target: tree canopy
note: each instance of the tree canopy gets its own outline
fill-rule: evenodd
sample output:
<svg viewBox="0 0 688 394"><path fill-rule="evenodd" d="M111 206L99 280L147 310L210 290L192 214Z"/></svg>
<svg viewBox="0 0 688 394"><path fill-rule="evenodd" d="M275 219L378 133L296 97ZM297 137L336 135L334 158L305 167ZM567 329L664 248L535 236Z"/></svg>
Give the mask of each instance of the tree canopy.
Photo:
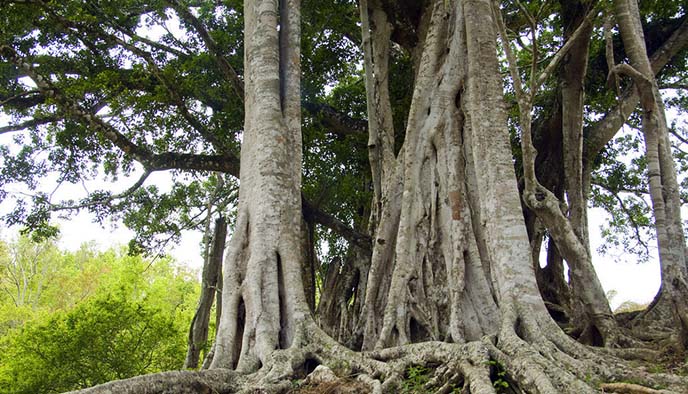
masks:
<svg viewBox="0 0 688 394"><path fill-rule="evenodd" d="M116 218L137 232L135 247L150 247L179 236L182 229L202 229L203 213L213 189L211 172L225 173L227 190L216 194L231 201L238 170L239 146L243 124L242 15L241 2L205 3L128 1L43 3L9 1L3 8L3 54L31 61L31 70L23 70L8 62L3 63L2 107L4 114L2 162L2 198L11 209L5 216L6 223L19 225L46 235L56 233L49 218L88 209L97 219ZM304 191L313 219L331 229L333 218L353 228L365 228L369 180L365 94L356 3L346 1L304 3L302 103L304 107ZM610 242L646 258L652 231L646 199L643 157L628 160L628 153L638 151L638 135L630 131L617 139L593 140L589 161L594 168L592 203L609 211L613 219L604 233ZM604 47L599 40L592 43L586 87L586 129L593 130L600 117L613 112L615 90L608 89ZM390 57L390 92L399 149L411 96L412 58L403 48L410 36L401 41ZM681 25L685 11L681 2L642 2L649 51L656 52ZM556 2L531 2L529 9L536 19L541 57L557 51L564 23L557 15L567 8ZM680 115L685 109L685 56L675 56L658 65L660 86L672 90L667 103ZM545 84L534 102L538 123L556 116L556 83ZM515 6L504 5L512 37L525 37L531 28ZM679 117L670 130L676 135L676 158L682 160L686 127ZM168 191L146 181L152 172L171 172L172 184ZM536 134L535 141L542 141L541 158L546 150L556 150L556 142ZM132 187L113 191L106 183L127 178ZM523 48L518 51L522 65L530 61L528 41L519 41ZM330 240L332 251L339 251L336 239L343 239L341 232L320 235ZM40 88L30 79L41 76L49 84ZM623 60L623 51L617 38L615 56ZM69 184L80 186L84 183L93 187L60 189ZM543 162L544 172L553 166ZM216 201L222 207L229 201Z"/></svg>

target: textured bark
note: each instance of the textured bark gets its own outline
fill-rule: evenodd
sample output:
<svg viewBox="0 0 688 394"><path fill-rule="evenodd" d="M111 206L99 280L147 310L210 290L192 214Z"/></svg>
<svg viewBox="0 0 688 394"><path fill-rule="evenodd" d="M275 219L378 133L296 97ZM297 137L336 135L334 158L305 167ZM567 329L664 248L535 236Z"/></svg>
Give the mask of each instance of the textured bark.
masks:
<svg viewBox="0 0 688 394"><path fill-rule="evenodd" d="M221 287L218 282L220 276L222 272L222 263L227 233L227 224L224 217L220 217L215 220L211 245L207 254L204 265L202 275L201 292L199 304L192 320L189 335L188 345L186 358L184 364L185 369L194 369L198 367L200 353L206 346L208 338L208 327L210 320L211 310L216 294Z"/></svg>
<svg viewBox="0 0 688 394"><path fill-rule="evenodd" d="M592 31L592 25L584 22L587 7L577 1L566 1L561 5L565 7L563 14L565 39L570 39L578 27L582 25L583 30L565 57L561 70L562 124L565 182L568 207L568 217L574 232L585 249L587 255L591 256L588 231L587 206L589 189L583 181L583 127L584 105L584 83L587 71L588 49ZM600 282L591 264L582 264L577 259L569 262L570 274L570 285L574 300L572 305L579 337L583 342L598 345L606 343L613 346L615 333L605 333L604 330L617 330L610 321L613 319L609 307L604 307L608 302L601 287L590 286L590 279ZM586 307L589 302L588 297L582 293L587 292L590 287L598 290L589 296L596 298L595 307ZM606 314L603 319L590 313ZM595 327L602 320L603 327ZM600 330L603 334L605 338L600 338Z"/></svg>
<svg viewBox="0 0 688 394"><path fill-rule="evenodd" d="M168 372L150 375L146 375L129 379L111 382L86 389L72 392L69 394L136 394L140 393L151 394L226 394L239 392L245 380L233 371L217 369L216 370L199 372L185 371Z"/></svg>
<svg viewBox="0 0 688 394"><path fill-rule="evenodd" d="M477 339L484 335L494 333L498 315L474 231L472 208L469 203L468 185L474 182L466 175L476 173L467 157L468 151L462 136L466 117L461 103L465 77L465 36L461 26L460 2L448 5L436 0L427 9L429 16L425 35L419 39L420 55L404 144L393 166L394 174L382 188L388 192L383 201L381 219L377 229L364 307L364 349L380 348L426 340L440 340L458 342Z"/></svg>
<svg viewBox="0 0 688 394"><path fill-rule="evenodd" d="M616 107L610 109L604 118L594 124L586 140L585 151L585 176L589 177L593 167L592 163L607 143L612 140L631 114L637 107L639 103L639 94L638 89L634 86L632 86L625 91ZM688 18L684 17L683 21L662 46L653 53L650 59L652 71L656 74L677 54L688 46ZM589 187L589 180L587 184Z"/></svg>
<svg viewBox="0 0 688 394"><path fill-rule="evenodd" d="M521 132L521 143L524 173L523 201L537 216L548 230L562 256L569 262L571 281L582 285L576 287L576 293L582 302L586 313L591 318L601 337L600 343L611 346L617 344L618 328L598 278L595 273L588 247L576 232L572 222L564 213L563 204L552 192L540 184L536 176L535 163L537 152L533 144L531 131L532 117L532 105L534 96L542 83L548 78L552 70L565 55L575 46L580 45L578 41L583 33L589 29L589 15L574 31L564 45L549 63L542 72L536 73L537 53L534 53L531 69L531 78L527 91L523 88L523 83L516 67L516 60L506 35L506 29L500 16L498 21L511 74L518 101ZM535 42L535 21L531 22L532 38ZM565 127L577 127L573 124ZM569 173L574 171L569 167ZM570 138L569 132L565 137Z"/></svg>
<svg viewBox="0 0 688 394"><path fill-rule="evenodd" d="M681 332L680 346L685 347L688 343L688 307L685 302L688 297L688 275L685 259L685 242L680 214L680 206L679 190L672 156L663 104L645 45L637 3L629 0L614 0L614 11L626 52L631 64L616 66L616 72L627 74L633 78L639 93L641 107L643 112L642 124L645 141L650 193L657 236L662 279L661 288L649 312L655 312L660 321L669 318Z"/></svg>
<svg viewBox="0 0 688 394"><path fill-rule="evenodd" d="M241 181L236 227L227 251L223 295L223 311L219 325L212 368L234 368L245 373L259 369L276 349L298 346L301 340L300 327L310 315L303 291L301 264L303 255L301 244L301 193L300 70L299 62L300 28L299 4L298 0L257 0L245 2L245 90L246 103L244 136L241 158Z"/></svg>
<svg viewBox="0 0 688 394"><path fill-rule="evenodd" d="M394 130L389 92L388 77L391 27L386 14L382 9L379 0L371 0L371 8L368 4L368 0L360 0L361 29L364 58L368 120L368 140L369 158L373 183L373 198L370 225L373 229L379 221L380 212L386 193L383 189L387 184L393 170L394 154Z"/></svg>
<svg viewBox="0 0 688 394"><path fill-rule="evenodd" d="M323 280L323 289L318 306L316 315L320 325L326 333L339 342L345 344L349 347L356 349L361 347L361 338L356 332L366 292L366 279L368 275L370 253L354 247L342 260L338 258L328 264L328 268Z"/></svg>

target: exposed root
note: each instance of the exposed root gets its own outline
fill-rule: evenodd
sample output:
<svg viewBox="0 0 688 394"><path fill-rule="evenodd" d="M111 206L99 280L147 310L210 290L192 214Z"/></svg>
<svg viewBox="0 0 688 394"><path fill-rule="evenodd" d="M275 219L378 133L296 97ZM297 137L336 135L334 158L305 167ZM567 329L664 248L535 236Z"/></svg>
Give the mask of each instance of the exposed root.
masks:
<svg viewBox="0 0 688 394"><path fill-rule="evenodd" d="M613 393L628 394L658 394L667 393L667 391L657 390L634 384L628 383L607 383L600 386L603 392Z"/></svg>
<svg viewBox="0 0 688 394"><path fill-rule="evenodd" d="M245 377L235 372L223 369L217 369L197 372L193 371L182 371L166 372L135 377L111 382L86 389L72 392L67 394L105 394L122 393L131 394L135 393L158 394L193 394L198 393L227 394L239 392L246 384Z"/></svg>
<svg viewBox="0 0 688 394"><path fill-rule="evenodd" d="M517 330L504 326L499 336L485 337L481 340L462 344L439 342L424 342L365 353L355 352L334 341L314 324L308 324L303 328L304 336L297 341L301 344L285 350L275 350L259 371L247 376L221 369L154 374L111 383L78 392L78 394L131 393L207 393L219 394L242 393L288 393L299 394L328 393L332 394L401 392L494 394L499 393L599 393L656 394L687 393L688 379L680 376L648 373L597 349L573 343L557 343L546 335L531 331L535 322L529 320L518 323ZM567 347L576 354L561 349Z"/></svg>

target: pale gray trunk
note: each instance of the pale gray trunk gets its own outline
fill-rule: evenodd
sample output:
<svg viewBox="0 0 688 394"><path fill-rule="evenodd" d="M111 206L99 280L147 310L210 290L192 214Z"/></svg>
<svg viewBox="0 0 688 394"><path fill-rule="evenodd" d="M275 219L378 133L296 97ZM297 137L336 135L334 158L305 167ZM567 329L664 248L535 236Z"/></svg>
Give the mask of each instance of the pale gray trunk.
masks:
<svg viewBox="0 0 688 394"><path fill-rule="evenodd" d="M380 220L380 214L387 192L383 188L388 184L388 180L394 170L394 130L391 105L389 93L389 79L388 72L390 45L391 27L386 14L381 8L380 0L371 0L371 8L368 4L368 0L361 0L359 5L361 18L361 28L364 57L365 76L367 99L368 127L369 137L368 141L369 159L373 184L373 197L371 213L371 218L369 222L370 230L373 231Z"/></svg>
<svg viewBox="0 0 688 394"><path fill-rule="evenodd" d="M300 17L298 0L248 0L244 2L245 38L245 119L241 159L241 179L236 226L228 248L223 291L223 312L219 324L214 356L211 368L235 368L241 371L254 371L261 367L275 350L298 346L302 339L300 326L311 315L304 294L301 272L303 255L300 238L302 234L301 195L300 66Z"/></svg>
<svg viewBox="0 0 688 394"><path fill-rule="evenodd" d="M489 277L489 258L480 223L473 222L481 217L472 205L477 203L476 174L484 172L482 162L474 169L463 93L466 79L466 39L460 2L434 1L429 6L425 34L420 40L414 91L404 143L395 164L395 174L384 188L389 191L377 230L370 273L368 279L364 316L364 349L380 348L425 340L440 340L458 342L473 340L495 332L499 318Z"/></svg>
<svg viewBox="0 0 688 394"><path fill-rule="evenodd" d="M568 217L574 232L586 250L587 255L591 256L589 241L587 213L587 200L588 188L583 179L583 125L584 103L584 81L586 76L588 59L588 48L592 31L592 24L585 24L581 34L569 51L562 64L561 77L563 153L564 159L565 183L568 207ZM614 341L609 338L601 338L599 329L594 325L599 319L589 313L609 313L608 307L603 309L586 307L586 297L582 295L590 286L591 277L600 282L591 264L580 264L574 260L569 262L571 290L574 298L572 305L577 329L581 331L579 337L583 342L601 345L606 341L612 346ZM568 39L583 21L584 13L579 11L577 15L564 16L565 26L564 36ZM590 296L598 298L596 305L602 305L608 303L601 286L592 288L599 290Z"/></svg>
<svg viewBox="0 0 688 394"><path fill-rule="evenodd" d="M533 144L531 131L532 119L532 108L534 97L540 86L550 74L552 70L564 56L569 55L572 48L576 45L582 45L577 41L583 33L590 30L589 20L585 20L571 35L559 52L546 66L544 71L537 72L538 53L534 53L529 86L526 92L516 65L516 60L507 37L504 23L498 14L498 21L519 106L519 114L521 130L521 142L525 185L523 193L523 200L542 222L557 245L558 250L569 264L571 281L581 285L575 286L576 295L582 302L585 311L593 322L601 337L600 342L609 346L615 345L618 337L618 328L593 266L587 243L576 232L576 228L580 229L580 223L577 227L564 213L564 204L549 190L536 179L535 160L537 153ZM582 183L578 164L568 163L568 172L572 177L571 181L578 184ZM571 142L579 144L578 130L567 129L565 137ZM567 119L575 122L565 127L577 128L581 119ZM581 195L576 197L579 209L582 201ZM570 156L578 156L577 147L571 147L575 150ZM533 42L535 40L535 26L532 25ZM568 102L568 106L574 103Z"/></svg>
<svg viewBox="0 0 688 394"><path fill-rule="evenodd" d="M688 296L688 276L685 259L685 243L680 213L679 189L672 157L663 103L646 50L637 2L630 0L614 0L614 10L626 52L631 64L617 66L617 72L627 74L634 78L640 97L640 102L643 112L642 123L645 140L650 192L656 228L662 279L661 288L653 304L653 309L663 318L672 318L677 327L681 328L683 347L688 343L688 307L685 301ZM667 312L671 315L663 317Z"/></svg>

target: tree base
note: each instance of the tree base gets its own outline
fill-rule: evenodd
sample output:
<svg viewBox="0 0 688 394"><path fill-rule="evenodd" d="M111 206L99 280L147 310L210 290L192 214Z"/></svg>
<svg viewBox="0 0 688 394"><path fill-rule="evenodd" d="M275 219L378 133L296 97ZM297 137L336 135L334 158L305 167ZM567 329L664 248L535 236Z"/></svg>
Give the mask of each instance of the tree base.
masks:
<svg viewBox="0 0 688 394"><path fill-rule="evenodd" d="M448 393L596 393L600 392L668 394L673 393L686 393L688 377L661 373L651 373L602 349L585 346L574 341L560 331L542 330L532 331L540 325L533 319L523 319L514 326L504 325L499 335L463 344L436 342L426 342L362 353L350 350L333 340L313 323L305 325L308 341L300 347L274 351L269 359L258 372L247 375L221 369L193 372L189 371L154 374L111 383L76 392L80 394L121 393L171 394L176 393L292 393L307 394L319 392L338 393L383 393L387 392ZM319 372L313 373L320 364L328 368L318 368ZM327 378L322 378L322 370L326 371Z"/></svg>

